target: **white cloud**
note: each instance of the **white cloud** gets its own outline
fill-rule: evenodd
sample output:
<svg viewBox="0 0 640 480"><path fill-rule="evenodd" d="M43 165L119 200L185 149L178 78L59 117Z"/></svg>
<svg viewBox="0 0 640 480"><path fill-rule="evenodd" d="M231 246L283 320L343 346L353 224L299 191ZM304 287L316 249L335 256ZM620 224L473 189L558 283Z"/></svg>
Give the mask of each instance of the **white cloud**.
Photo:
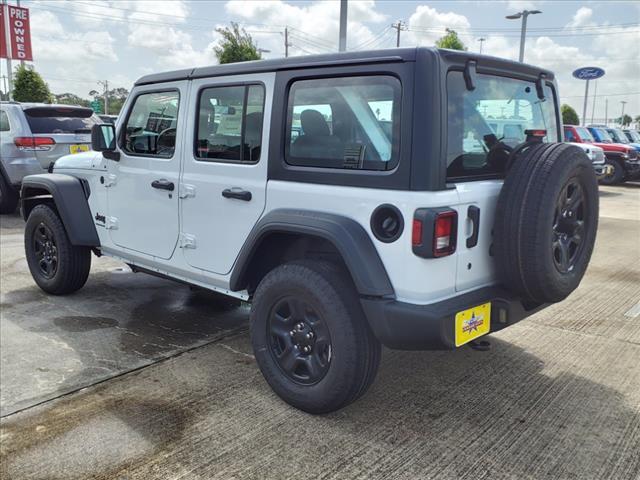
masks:
<svg viewBox="0 0 640 480"><path fill-rule="evenodd" d="M513 10L513 14L514 13L524 10L530 10L539 9L540 5L543 2L538 1L528 0L511 0L507 2L507 10Z"/></svg>
<svg viewBox="0 0 640 480"><path fill-rule="evenodd" d="M410 17L408 24L409 30L406 35L407 41L402 44L413 45L433 45L435 41L442 37L446 28L454 30L459 34L462 40L468 43L471 39L467 32L470 27L470 23L466 16L450 12L440 12L434 8L424 5L420 5Z"/></svg>
<svg viewBox="0 0 640 480"><path fill-rule="evenodd" d="M576 12L567 26L569 28L581 27L594 25L596 24L592 21L593 11L591 8L585 7L580 7Z"/></svg>
<svg viewBox="0 0 640 480"><path fill-rule="evenodd" d="M247 23L247 29L255 38L261 47L271 50L274 56L282 56L284 49L284 39L281 33L286 25L290 27L290 55L298 55L312 53L322 53L337 50L339 27L339 2L331 1L318 1L305 5L291 4L278 0L231 0L224 5L227 13ZM373 33L363 22L380 23L388 19L376 10L374 1L349 2L348 17L348 32L347 47L352 48L361 45L372 47L379 46L384 38ZM251 22L272 26L271 27L251 26ZM273 33L259 33L267 31Z"/></svg>

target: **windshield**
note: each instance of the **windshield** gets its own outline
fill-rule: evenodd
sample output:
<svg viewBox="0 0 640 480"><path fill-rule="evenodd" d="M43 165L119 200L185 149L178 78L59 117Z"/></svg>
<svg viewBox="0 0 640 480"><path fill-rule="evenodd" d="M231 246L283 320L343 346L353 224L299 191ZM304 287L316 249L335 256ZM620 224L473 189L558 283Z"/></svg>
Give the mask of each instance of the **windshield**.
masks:
<svg viewBox="0 0 640 480"><path fill-rule="evenodd" d="M447 75L448 111L447 174L449 178L456 178L474 176L495 176L503 173L508 155L508 150L525 141L527 136L526 130L547 130L542 140L546 142L558 142L558 125L554 92L548 84L544 86L544 99L538 99L534 82L481 74L477 75L475 89L467 90L462 72L454 71Z"/></svg>
<svg viewBox="0 0 640 480"><path fill-rule="evenodd" d="M593 129L595 130L601 139L602 141L612 143L615 141L612 138L606 130L601 128L597 128Z"/></svg>
<svg viewBox="0 0 640 480"><path fill-rule="evenodd" d="M629 141L622 131L618 129L608 129L607 131L614 140L618 143L628 144L630 142Z"/></svg>
<svg viewBox="0 0 640 480"><path fill-rule="evenodd" d="M593 142L595 141L593 137L588 129L584 127L575 127L576 130L578 134L583 141Z"/></svg>
<svg viewBox="0 0 640 480"><path fill-rule="evenodd" d="M632 141L635 143L640 143L640 135L637 131L629 130L630 131L626 131L627 137Z"/></svg>

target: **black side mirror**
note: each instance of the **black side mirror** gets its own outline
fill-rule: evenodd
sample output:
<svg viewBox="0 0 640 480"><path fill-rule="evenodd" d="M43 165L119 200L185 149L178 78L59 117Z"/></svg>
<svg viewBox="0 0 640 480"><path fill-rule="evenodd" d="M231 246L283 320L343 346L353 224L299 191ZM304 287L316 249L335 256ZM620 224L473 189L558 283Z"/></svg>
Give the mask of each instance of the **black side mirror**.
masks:
<svg viewBox="0 0 640 480"><path fill-rule="evenodd" d="M116 137L115 126L112 124L97 124L92 127L91 136L92 149L95 151L103 152L103 156L108 159L118 161L120 158L119 152L116 151Z"/></svg>

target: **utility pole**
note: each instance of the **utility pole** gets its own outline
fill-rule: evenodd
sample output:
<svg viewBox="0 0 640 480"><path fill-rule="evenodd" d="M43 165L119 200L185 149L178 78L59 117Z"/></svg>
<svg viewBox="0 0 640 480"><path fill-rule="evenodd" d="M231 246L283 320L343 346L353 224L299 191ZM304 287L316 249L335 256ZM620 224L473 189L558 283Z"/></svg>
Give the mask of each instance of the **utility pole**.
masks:
<svg viewBox="0 0 640 480"><path fill-rule="evenodd" d="M290 45L288 39L288 27L285 26L284 34L285 50L285 58L288 57L289 51L289 47Z"/></svg>
<svg viewBox="0 0 640 480"><path fill-rule="evenodd" d="M481 43L480 44L479 54L482 54L483 44L486 40L485 38L480 38L477 40Z"/></svg>
<svg viewBox="0 0 640 480"><path fill-rule="evenodd" d="M103 81L98 81L98 83L104 87L104 96L105 110L103 114L108 115L108 80Z"/></svg>
<svg viewBox="0 0 640 480"><path fill-rule="evenodd" d="M405 30L406 26L404 22L400 20L397 21L397 22L391 25L391 27L397 30L397 36L396 47L399 48L400 46L400 34L401 30Z"/></svg>
<svg viewBox="0 0 640 480"><path fill-rule="evenodd" d="M5 42L8 51L10 48L10 39L8 11L8 4L7 0L2 0L2 7L4 11L3 19L5 23L5 38L1 40ZM8 89L7 93L9 102L13 99L12 88L13 90L12 65L10 55L7 55L6 62L8 85Z"/></svg>
<svg viewBox="0 0 640 480"><path fill-rule="evenodd" d="M346 51L347 35L347 0L340 0L340 19L339 42L339 51L342 52Z"/></svg>
<svg viewBox="0 0 640 480"><path fill-rule="evenodd" d="M623 116L624 118L625 103L626 105L627 101L621 101L620 103L622 104L622 108L620 120L620 125L622 126L624 121Z"/></svg>
<svg viewBox="0 0 640 480"><path fill-rule="evenodd" d="M505 19L518 19L522 18L521 33L519 60L522 64L524 57L524 50L526 33L527 19L528 15L543 13L539 10L524 10L515 14L506 16Z"/></svg>

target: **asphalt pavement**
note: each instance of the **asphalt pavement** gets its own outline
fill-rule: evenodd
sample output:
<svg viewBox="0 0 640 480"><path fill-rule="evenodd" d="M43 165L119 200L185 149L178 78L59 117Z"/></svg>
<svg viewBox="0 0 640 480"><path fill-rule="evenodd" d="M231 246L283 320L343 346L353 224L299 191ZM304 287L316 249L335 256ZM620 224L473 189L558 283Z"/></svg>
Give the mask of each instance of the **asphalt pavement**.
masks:
<svg viewBox="0 0 640 480"><path fill-rule="evenodd" d="M563 302L546 309L516 325L490 336L492 350L483 353L466 347L450 352L405 352L385 350L376 382L368 393L355 404L330 415L312 416L293 409L278 399L264 382L252 356L247 331L247 307L226 310L214 295L160 279L130 272L126 266L107 258L94 259L90 280L79 293L66 297L48 297L37 288L28 273L22 247L22 221L18 216L0 218L0 479L262 479L305 478L330 479L504 478L515 479L640 479L640 184L601 188L600 228L592 263L579 289Z"/></svg>

